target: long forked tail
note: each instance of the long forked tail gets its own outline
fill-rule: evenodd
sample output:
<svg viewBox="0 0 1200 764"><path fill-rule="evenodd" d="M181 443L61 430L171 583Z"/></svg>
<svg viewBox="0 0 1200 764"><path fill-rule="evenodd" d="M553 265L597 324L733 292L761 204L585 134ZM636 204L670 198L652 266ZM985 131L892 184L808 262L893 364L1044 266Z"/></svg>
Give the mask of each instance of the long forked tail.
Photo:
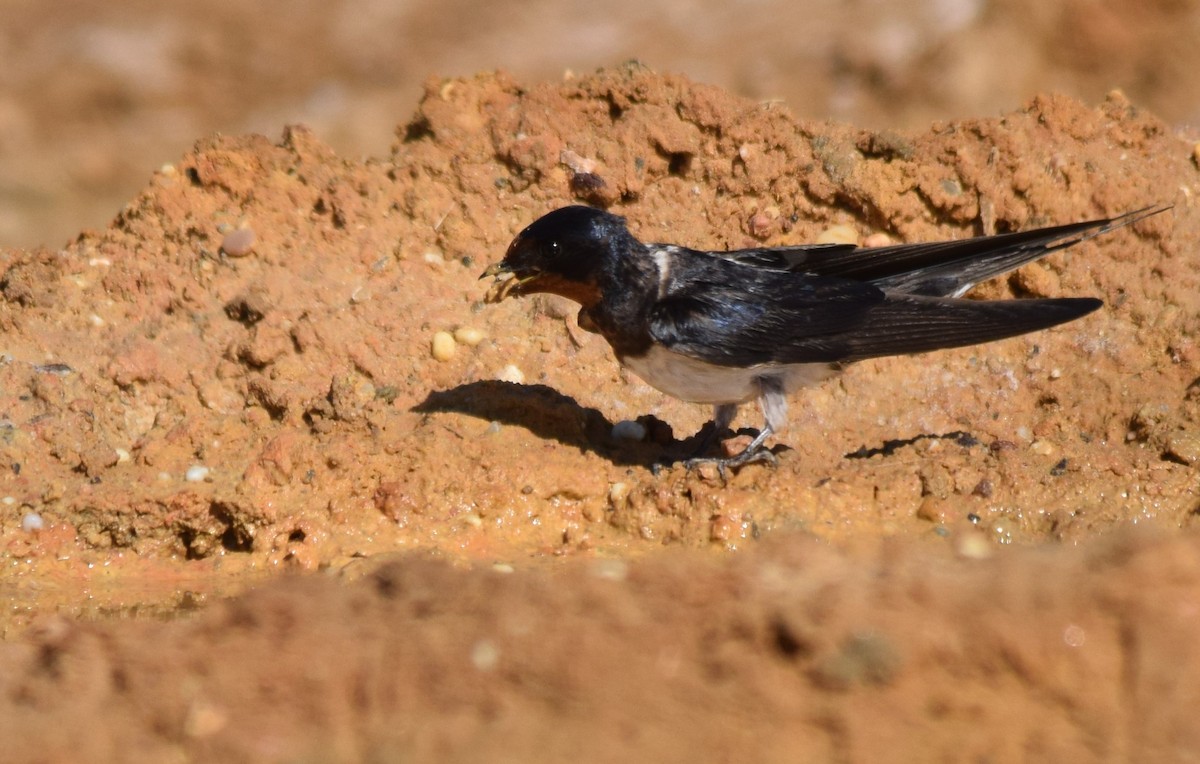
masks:
<svg viewBox="0 0 1200 764"><path fill-rule="evenodd" d="M936 296L960 296L977 283L1010 271L1047 255L1171 209L1170 204L1148 207L1115 217L1012 233L941 242L903 244L877 248L860 248L847 252L834 254L814 268L824 275L839 276L869 281L884 289L915 295Z"/></svg>
<svg viewBox="0 0 1200 764"><path fill-rule="evenodd" d="M1070 298L982 301L937 297L894 295L873 310L867 325L857 327L848 339L849 361L885 356L909 354L970 345L1008 338L1047 328L1079 318L1101 307L1103 301L1092 298Z"/></svg>

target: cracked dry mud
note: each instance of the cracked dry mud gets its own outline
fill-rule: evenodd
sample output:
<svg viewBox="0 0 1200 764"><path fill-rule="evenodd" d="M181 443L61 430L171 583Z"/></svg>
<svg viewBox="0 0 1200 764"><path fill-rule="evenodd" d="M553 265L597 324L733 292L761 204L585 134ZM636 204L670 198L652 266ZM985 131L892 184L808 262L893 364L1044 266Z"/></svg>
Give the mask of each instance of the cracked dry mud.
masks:
<svg viewBox="0 0 1200 764"><path fill-rule="evenodd" d="M564 758L811 760L948 757L998 760L1174 758L1200 746L1193 719L1200 612L1200 543L1191 527L1200 504L1199 176L1192 144L1116 93L1097 106L1045 95L1003 118L950 121L908 134L797 120L786 109L631 65L555 84L522 85L501 74L433 82L387 158L342 160L302 127L281 137L213 137L158 174L104 231L85 232L64 249L0 252L2 557L0 732L26 760L294 760ZM636 236L712 248L809 241L836 225L877 241L960 237L1086 219L1163 203L1175 208L977 288L980 296L1102 296L1105 309L1055 330L973 348L860 363L836 380L794 397L776 468L745 467L725 486L705 473L650 469L663 453L681 455L709 412L668 399L619 369L602 340L578 329L572 305L545 297L485 306L480 272L534 216L574 200L604 205L627 217ZM631 419L646 425L644 442L613 438L613 425ZM280 578L244 596L224 598L268 577ZM31 512L45 522L38 533L21 528ZM757 425L750 406L734 426Z"/></svg>

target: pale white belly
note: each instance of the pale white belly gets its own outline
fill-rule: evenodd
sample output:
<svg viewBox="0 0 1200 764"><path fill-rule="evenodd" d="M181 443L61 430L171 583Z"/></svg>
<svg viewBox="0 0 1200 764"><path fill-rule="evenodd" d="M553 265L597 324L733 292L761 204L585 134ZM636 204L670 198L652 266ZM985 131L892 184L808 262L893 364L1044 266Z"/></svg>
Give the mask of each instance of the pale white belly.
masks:
<svg viewBox="0 0 1200 764"><path fill-rule="evenodd" d="M669 395L685 401L708 404L743 403L758 397L760 390L757 380L768 376L779 381L787 394L801 387L814 385L833 375L835 371L826 363L779 365L764 365L747 368L725 367L707 363L655 346L643 357L626 357L622 363L648 384Z"/></svg>

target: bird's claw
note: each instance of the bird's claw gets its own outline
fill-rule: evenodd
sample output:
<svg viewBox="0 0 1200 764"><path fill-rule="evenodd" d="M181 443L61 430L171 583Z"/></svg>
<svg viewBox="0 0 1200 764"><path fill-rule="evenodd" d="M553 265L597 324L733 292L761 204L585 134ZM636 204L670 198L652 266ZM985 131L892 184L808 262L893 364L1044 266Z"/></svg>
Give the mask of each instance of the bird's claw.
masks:
<svg viewBox="0 0 1200 764"><path fill-rule="evenodd" d="M765 463L773 467L778 467L778 458L771 450L760 447L755 449L747 449L732 457L723 458L717 457L697 457L688 459L683 462L686 469L690 472L706 465L715 465L718 473L723 483L728 483L729 469L736 469L751 463Z"/></svg>

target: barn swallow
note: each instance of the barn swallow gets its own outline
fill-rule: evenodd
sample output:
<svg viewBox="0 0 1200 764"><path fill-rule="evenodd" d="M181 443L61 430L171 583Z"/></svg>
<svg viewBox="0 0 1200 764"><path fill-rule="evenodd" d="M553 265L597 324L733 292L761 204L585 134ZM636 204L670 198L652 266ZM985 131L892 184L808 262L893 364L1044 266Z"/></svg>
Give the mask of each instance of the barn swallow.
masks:
<svg viewBox="0 0 1200 764"><path fill-rule="evenodd" d="M787 425L787 396L796 389L821 382L854 361L972 345L1045 329L1086 315L1101 307L1103 301L1089 297L984 301L960 298L974 285L1057 251L1168 209L1147 208L1116 217L1026 231L948 241L861 248L851 244L819 244L708 252L670 244L642 243L630 233L622 217L587 206L569 206L547 213L515 237L502 261L489 267L480 278L495 277L485 299L490 302L537 293L554 293L580 303L579 325L606 338L620 362L654 388L681 400L714 405L713 426L697 457L732 423L739 405L757 398L766 423L745 449L730 458L694 458L686 463L715 462L723 478L727 469L776 458L763 444Z"/></svg>

